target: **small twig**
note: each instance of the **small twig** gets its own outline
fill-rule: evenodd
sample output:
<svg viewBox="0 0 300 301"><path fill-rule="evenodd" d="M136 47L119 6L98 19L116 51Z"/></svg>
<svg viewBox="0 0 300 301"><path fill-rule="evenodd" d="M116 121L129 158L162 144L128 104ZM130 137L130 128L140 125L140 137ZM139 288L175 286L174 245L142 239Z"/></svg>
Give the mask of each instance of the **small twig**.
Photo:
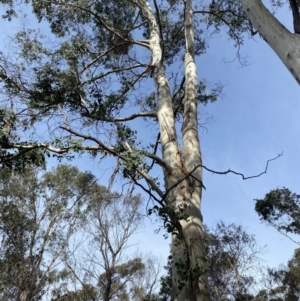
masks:
<svg viewBox="0 0 300 301"><path fill-rule="evenodd" d="M150 118L157 118L157 116L156 112L143 112L135 113L131 115L122 117L115 118L103 117L98 118L98 116L94 114L92 114L88 111L84 113L82 113L82 116L88 117L93 119L96 120L111 122L120 122L129 121L133 120L137 118L145 118L149 117Z"/></svg>
<svg viewBox="0 0 300 301"><path fill-rule="evenodd" d="M159 132L157 137L153 152L153 153L151 154L156 155L157 150L160 139L160 132ZM154 165L155 161L156 162L154 158L150 166L148 171L151 170Z"/></svg>
<svg viewBox="0 0 300 301"><path fill-rule="evenodd" d="M140 184L132 175L131 178L135 185L139 186L142 190L143 190L149 195L162 206L164 207L165 206L163 202L163 199L159 200L151 191L150 189L146 189L142 184Z"/></svg>

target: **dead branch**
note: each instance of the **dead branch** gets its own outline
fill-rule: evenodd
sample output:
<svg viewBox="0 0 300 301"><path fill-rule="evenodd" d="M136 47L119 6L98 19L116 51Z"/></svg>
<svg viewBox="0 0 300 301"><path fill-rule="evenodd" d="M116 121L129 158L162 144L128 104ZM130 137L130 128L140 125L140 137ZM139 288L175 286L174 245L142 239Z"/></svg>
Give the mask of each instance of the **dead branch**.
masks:
<svg viewBox="0 0 300 301"><path fill-rule="evenodd" d="M203 184L200 180L193 176L193 172L198 168L201 167L206 170L211 172L214 174L224 175L226 174L233 173L233 174L241 176L243 180L246 180L259 177L262 175L267 173L269 162L273 161L277 159L283 155L283 151L281 154L279 154L274 158L268 160L264 171L256 175L252 176L245 177L244 174L229 169L226 171L220 172L222 171L217 171L210 169L203 165L198 165L189 173L179 181L170 187L164 194L162 198L162 201L164 201L171 190L172 190L185 180L190 177L199 182L202 187L206 190L205 186Z"/></svg>

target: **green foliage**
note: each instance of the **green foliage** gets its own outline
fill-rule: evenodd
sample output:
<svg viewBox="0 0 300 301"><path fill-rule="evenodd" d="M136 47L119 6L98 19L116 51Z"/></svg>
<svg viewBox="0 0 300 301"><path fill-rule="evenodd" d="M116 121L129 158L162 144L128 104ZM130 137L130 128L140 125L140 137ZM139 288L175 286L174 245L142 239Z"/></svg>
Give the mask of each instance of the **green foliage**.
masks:
<svg viewBox="0 0 300 301"><path fill-rule="evenodd" d="M175 209L165 206L162 207L155 205L151 208L147 212L149 216L153 214L154 212L163 222L163 227L166 232L164 235L164 238L167 239L170 233L171 234L176 236L180 236L180 229L177 228L179 224L177 223L182 220L187 221L189 221L189 217L186 213L186 209L190 207L189 206L188 203L182 203L176 208ZM159 228L155 231L158 233L161 229L162 228Z"/></svg>
<svg viewBox="0 0 300 301"><path fill-rule="evenodd" d="M94 176L89 172L82 173L75 167L61 165L51 171L45 172L36 168L27 168L20 173L3 168L0 173L0 237L2 245L0 251L0 297L4 300L16 300L19 295L27 296L28 300L40 300L47 290L55 285L64 285L69 272L57 269L59 263L72 235L77 231L85 220L88 204L98 198L103 188L97 184Z"/></svg>
<svg viewBox="0 0 300 301"><path fill-rule="evenodd" d="M240 1L228 0L211 0L208 9L211 13L207 14L204 20L207 22L208 26L213 28L218 34L224 27L229 36L235 43L235 47L240 47L243 43L244 37L244 33L251 30L250 24L247 18Z"/></svg>
<svg viewBox="0 0 300 301"><path fill-rule="evenodd" d="M299 248L295 250L293 258L288 262L288 270L285 274L285 276L283 280L283 284L286 288L287 286L287 291L285 300L288 301L294 301L299 300L300 296L300 250Z"/></svg>
<svg viewBox="0 0 300 301"><path fill-rule="evenodd" d="M212 229L204 228L204 232L206 253L206 258L201 258L206 264L206 271L208 278L212 300L229 301L235 301L239 300L250 301L263 301L258 299L267 293L267 289L264 294L262 290L256 297L255 295L256 278L260 276L260 271L256 269L259 264L257 257L261 250L257 245L254 235L247 233L242 226L235 224L227 224L220 222ZM188 257L183 256L176 262L171 254L168 258L168 264L165 268L167 271L166 275L161 278L160 283L160 291L156 297L152 301L168 301L172 300L172 267L174 263L181 278L179 282L180 290L184 287L187 277L194 277L196 278L205 272L200 267L193 270L189 269L189 262L184 259Z"/></svg>
<svg viewBox="0 0 300 301"><path fill-rule="evenodd" d="M287 266L281 266L277 269L268 269L268 277L267 281L272 285L261 291L257 296L255 300L260 301L260 300L277 301L295 301L299 300L300 296L300 250L299 248L294 251L294 255L290 261L289 259ZM261 298L264 297L264 299Z"/></svg>
<svg viewBox="0 0 300 301"><path fill-rule="evenodd" d="M54 293L52 298L51 301L92 301L97 300L99 294L98 293L96 289L92 286L87 284L83 284L81 289L79 289L75 291L70 291L62 295L59 291Z"/></svg>
<svg viewBox="0 0 300 301"><path fill-rule="evenodd" d="M278 230L287 233L296 234L300 235L300 196L297 194L292 192L286 188L277 189L273 190L265 195L264 199L256 199L255 211L259 214L261 220L265 221L273 226Z"/></svg>

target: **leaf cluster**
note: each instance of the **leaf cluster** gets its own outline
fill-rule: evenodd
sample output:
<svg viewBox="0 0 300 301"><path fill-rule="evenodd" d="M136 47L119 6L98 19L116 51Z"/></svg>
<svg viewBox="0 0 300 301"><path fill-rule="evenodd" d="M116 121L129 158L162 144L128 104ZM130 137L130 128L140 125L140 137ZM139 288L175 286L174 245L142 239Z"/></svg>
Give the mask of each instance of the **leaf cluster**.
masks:
<svg viewBox="0 0 300 301"><path fill-rule="evenodd" d="M300 235L300 195L293 193L287 188L283 187L284 188L278 188L267 193L263 199L256 199L255 209L260 217L260 219L268 223L273 226L278 230L287 233L296 234Z"/></svg>

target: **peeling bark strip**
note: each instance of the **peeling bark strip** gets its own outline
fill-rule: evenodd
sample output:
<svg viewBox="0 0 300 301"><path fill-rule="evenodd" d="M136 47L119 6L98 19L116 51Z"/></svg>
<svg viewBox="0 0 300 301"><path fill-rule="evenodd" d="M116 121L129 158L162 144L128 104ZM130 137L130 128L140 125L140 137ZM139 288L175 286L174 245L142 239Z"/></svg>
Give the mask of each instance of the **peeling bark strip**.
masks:
<svg viewBox="0 0 300 301"><path fill-rule="evenodd" d="M276 19L264 5L261 0L240 0L243 6L248 17L253 25L258 31L265 40L278 56L291 73L296 80L299 85L300 83L300 35L296 33L294 34L289 31L285 26Z"/></svg>
<svg viewBox="0 0 300 301"><path fill-rule="evenodd" d="M194 34L192 0L185 1L185 32L186 44L185 67L185 96L184 117L182 129L183 145L183 150L179 149L178 139L175 128L175 120L173 111L171 94L163 63L159 27L155 16L148 1L138 0L138 4L149 23L150 34L149 47L152 54L152 60L151 64L154 70L153 77L157 87L158 106L157 117L159 121L163 160L165 164L164 170L166 191L170 190L166 199L167 206L176 211L181 207L186 206L185 214L189 216L188 220L180 220L176 218L172 221L176 226L177 235L173 235L172 243L173 263L172 275L173 279L173 301L179 301L193 300L200 301L210 301L206 276L202 224L202 218L200 210L202 187L202 161L198 135L197 90L198 83L196 66L194 56ZM175 266L180 260L186 264L181 268Z"/></svg>

